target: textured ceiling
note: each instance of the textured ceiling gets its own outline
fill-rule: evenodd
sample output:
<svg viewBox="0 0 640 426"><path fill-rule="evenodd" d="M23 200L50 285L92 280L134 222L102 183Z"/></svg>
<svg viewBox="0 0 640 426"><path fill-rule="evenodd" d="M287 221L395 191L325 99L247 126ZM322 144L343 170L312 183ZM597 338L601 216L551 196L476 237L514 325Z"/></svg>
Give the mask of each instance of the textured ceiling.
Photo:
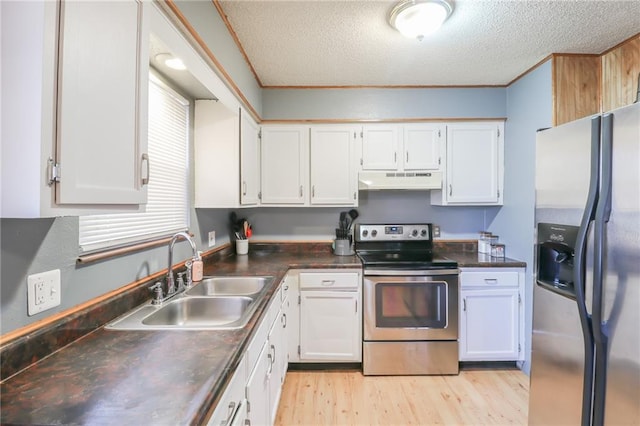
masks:
<svg viewBox="0 0 640 426"><path fill-rule="evenodd" d="M389 26L387 16L395 2L368 0L304 0L300 1L256 0L218 0L262 86L364 86L441 85L450 86L507 84L551 53L601 53L640 31L640 1L582 0L527 1L517 0L459 0L454 2L454 12L439 31L421 41L405 38Z"/></svg>

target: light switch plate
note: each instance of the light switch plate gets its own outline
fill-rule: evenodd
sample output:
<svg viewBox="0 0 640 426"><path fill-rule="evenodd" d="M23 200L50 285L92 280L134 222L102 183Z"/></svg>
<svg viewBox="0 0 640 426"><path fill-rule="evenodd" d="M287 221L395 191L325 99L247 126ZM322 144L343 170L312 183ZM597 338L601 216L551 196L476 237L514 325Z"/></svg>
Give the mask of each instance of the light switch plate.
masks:
<svg viewBox="0 0 640 426"><path fill-rule="evenodd" d="M28 276L27 285L28 307L28 315L32 316L36 314L52 308L61 304L61 288L60 269L49 271Z"/></svg>
<svg viewBox="0 0 640 426"><path fill-rule="evenodd" d="M210 231L208 234L208 247L212 247L215 246L215 231Z"/></svg>
<svg viewBox="0 0 640 426"><path fill-rule="evenodd" d="M439 238L440 236L440 226L438 225L433 225L433 230L432 228L433 234L433 238Z"/></svg>

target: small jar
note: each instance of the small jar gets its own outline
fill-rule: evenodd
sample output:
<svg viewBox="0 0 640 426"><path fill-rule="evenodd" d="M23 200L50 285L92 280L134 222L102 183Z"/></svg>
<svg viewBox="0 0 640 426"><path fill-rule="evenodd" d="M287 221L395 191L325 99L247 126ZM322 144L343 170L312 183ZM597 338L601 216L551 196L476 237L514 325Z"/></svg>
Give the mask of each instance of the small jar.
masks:
<svg viewBox="0 0 640 426"><path fill-rule="evenodd" d="M504 259L505 257L505 245L496 243L495 244L491 244L491 257Z"/></svg>
<svg viewBox="0 0 640 426"><path fill-rule="evenodd" d="M478 241L478 253L485 254L490 254L490 247L489 238L493 235L489 232L480 232L480 237Z"/></svg>

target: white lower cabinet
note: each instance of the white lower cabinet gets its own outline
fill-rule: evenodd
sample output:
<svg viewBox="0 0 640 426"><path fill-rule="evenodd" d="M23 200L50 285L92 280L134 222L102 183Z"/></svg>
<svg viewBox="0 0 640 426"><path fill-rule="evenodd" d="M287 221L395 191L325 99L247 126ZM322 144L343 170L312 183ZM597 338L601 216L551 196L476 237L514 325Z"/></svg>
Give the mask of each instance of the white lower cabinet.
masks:
<svg viewBox="0 0 640 426"><path fill-rule="evenodd" d="M244 389L246 380L246 357L243 357L230 382L208 422L207 425L212 426L217 426L240 425L244 424L246 409L245 411L246 402Z"/></svg>
<svg viewBox="0 0 640 426"><path fill-rule="evenodd" d="M269 425L274 423L280 398L282 386L287 368L287 326L286 315L282 308L287 302L285 286L284 282L279 292L273 299L265 317L248 349L247 354L249 373L245 388L246 404L245 416L248 425Z"/></svg>
<svg viewBox="0 0 640 426"><path fill-rule="evenodd" d="M300 302L299 313L299 362L360 362L362 358L362 320L361 283L362 279L360 270L343 272L318 270L299 272L299 298Z"/></svg>
<svg viewBox="0 0 640 426"><path fill-rule="evenodd" d="M521 297L524 283L524 268L461 268L460 281L460 311L459 357L460 361L511 361L522 360L524 356L524 327L523 306Z"/></svg>

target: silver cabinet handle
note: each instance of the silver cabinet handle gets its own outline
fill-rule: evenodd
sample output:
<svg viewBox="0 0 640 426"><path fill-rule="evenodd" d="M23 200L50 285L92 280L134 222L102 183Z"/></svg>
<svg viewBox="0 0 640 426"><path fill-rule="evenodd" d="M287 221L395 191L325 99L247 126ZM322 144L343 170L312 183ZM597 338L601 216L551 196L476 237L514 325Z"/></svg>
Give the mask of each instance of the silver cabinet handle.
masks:
<svg viewBox="0 0 640 426"><path fill-rule="evenodd" d="M229 409L227 417L221 424L222 426L230 425L235 411L236 402L231 402L228 407Z"/></svg>
<svg viewBox="0 0 640 426"><path fill-rule="evenodd" d="M299 196L302 197L303 197L303 187L304 186L300 185L299 192Z"/></svg>
<svg viewBox="0 0 640 426"><path fill-rule="evenodd" d="M322 280L321 285L324 286L331 286L335 284L335 280Z"/></svg>
<svg viewBox="0 0 640 426"><path fill-rule="evenodd" d="M243 184L243 195L246 195L247 193L247 185L246 181L243 181L242 186Z"/></svg>
<svg viewBox="0 0 640 426"><path fill-rule="evenodd" d="M283 313L281 321L283 324L283 328L286 328L287 326L287 317L285 313Z"/></svg>
<svg viewBox="0 0 640 426"><path fill-rule="evenodd" d="M484 280L486 284L497 284L498 282L499 281L495 278L491 279L488 278Z"/></svg>
<svg viewBox="0 0 640 426"><path fill-rule="evenodd" d="M409 160L409 152L406 152L406 161L408 164Z"/></svg>
<svg viewBox="0 0 640 426"><path fill-rule="evenodd" d="M466 303L466 298L463 298L463 311L467 312L465 311L467 310Z"/></svg>
<svg viewBox="0 0 640 426"><path fill-rule="evenodd" d="M394 152L394 163L397 163L397 152Z"/></svg>
<svg viewBox="0 0 640 426"><path fill-rule="evenodd" d="M451 197L452 193L452 186L453 185L449 184L449 194Z"/></svg>
<svg viewBox="0 0 640 426"><path fill-rule="evenodd" d="M313 185L312 188L312 197L315 197L315 185Z"/></svg>
<svg viewBox="0 0 640 426"><path fill-rule="evenodd" d="M356 192L354 192L353 195L353 199L356 200Z"/></svg>
<svg viewBox="0 0 640 426"><path fill-rule="evenodd" d="M150 177L150 164L149 157L147 153L143 153L141 159L141 165L146 163L146 171L145 176L147 177L143 177L141 181L142 185L148 185Z"/></svg>

